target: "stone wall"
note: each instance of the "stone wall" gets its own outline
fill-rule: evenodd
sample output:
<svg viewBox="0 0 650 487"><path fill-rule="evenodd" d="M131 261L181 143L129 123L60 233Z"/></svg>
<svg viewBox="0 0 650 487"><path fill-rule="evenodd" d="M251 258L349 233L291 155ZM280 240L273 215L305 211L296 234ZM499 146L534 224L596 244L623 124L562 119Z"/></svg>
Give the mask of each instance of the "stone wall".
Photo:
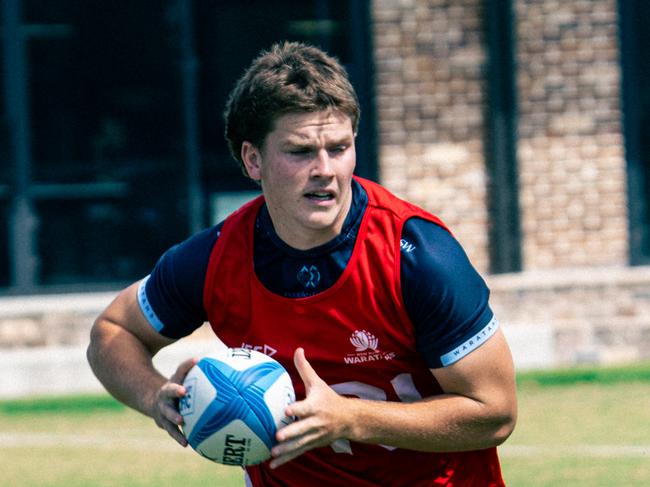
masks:
<svg viewBox="0 0 650 487"><path fill-rule="evenodd" d="M533 271L519 274L488 276L487 281L492 291L491 304L505 329L515 335L520 331L527 332L533 340L537 330L548 332L551 338L551 357L547 357L548 365L557 366L584 363L619 363L650 359L650 267L626 268L616 267L595 268L567 269L555 271Z"/></svg>
<svg viewBox="0 0 650 487"><path fill-rule="evenodd" d="M626 268L611 267L548 271L535 271L505 275L489 275L485 278L492 291L491 304L504 329L519 369L544 368L589 363L609 364L650 359L650 267ZM0 397L30 394L97 391L102 389L90 372L85 357L91 323L113 297L114 293L51 295L0 299L0 365L6 373L0 378ZM193 355L198 356L223 345L216 340L210 328L206 324L189 337L181 340L156 359L165 373L171 373L180 361Z"/></svg>
<svg viewBox="0 0 650 487"><path fill-rule="evenodd" d="M480 11L481 0L450 1L440 0L374 0L373 5L377 105L379 136L379 170L381 182L397 194L435 213L445 221L463 243L470 257L480 269L488 269L486 189L487 183L483 151L483 65L485 61Z"/></svg>
<svg viewBox="0 0 650 487"><path fill-rule="evenodd" d="M0 395L0 399L18 397L78 393L99 392L104 390L93 374L86 360L86 351L89 341L91 326L95 319L117 294L116 292L12 297L0 297ZM170 376L181 362L191 357L200 357L224 346L220 341L216 340L210 328L206 324L188 337L182 339L161 351L154 359L154 364L165 376Z"/></svg>
<svg viewBox="0 0 650 487"><path fill-rule="evenodd" d="M620 76L616 0L515 0L518 104L518 162L522 239L523 269L530 270L564 267L625 265L627 261L626 179L620 103ZM452 228L479 270L489 269L488 232L489 218L486 205L487 177L482 139L484 125L485 55L481 0L377 0L373 1L381 182L398 194L439 215Z"/></svg>
<svg viewBox="0 0 650 487"><path fill-rule="evenodd" d="M620 68L616 0L528 0L516 1L519 122L518 150L524 269L528 270L564 267L625 265L627 261L626 177L620 106Z"/></svg>
<svg viewBox="0 0 650 487"><path fill-rule="evenodd" d="M87 345L91 325L100 312L110 303L118 291L111 293L96 293L8 297L0 298L0 351L15 348L45 348L49 346L70 346Z"/></svg>

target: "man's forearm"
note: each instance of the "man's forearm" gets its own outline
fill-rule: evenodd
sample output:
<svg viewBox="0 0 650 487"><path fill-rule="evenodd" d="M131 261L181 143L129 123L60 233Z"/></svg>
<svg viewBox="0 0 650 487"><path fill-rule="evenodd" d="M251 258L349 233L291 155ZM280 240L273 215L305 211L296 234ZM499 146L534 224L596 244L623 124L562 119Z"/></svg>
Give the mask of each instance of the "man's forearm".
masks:
<svg viewBox="0 0 650 487"><path fill-rule="evenodd" d="M434 397L408 404L393 402L386 402L349 399L346 408L348 416L347 422L351 427L349 435L350 440L366 443L381 444L414 450L442 452L476 450L497 446L507 439L513 429L515 421L514 413L511 408L484 404L468 397L448 394Z"/></svg>
<svg viewBox="0 0 650 487"><path fill-rule="evenodd" d="M110 394L123 403L147 415L151 416L156 393L167 380L153 366L151 352L129 332L107 320L99 319L93 328L87 354L88 360L94 373Z"/></svg>

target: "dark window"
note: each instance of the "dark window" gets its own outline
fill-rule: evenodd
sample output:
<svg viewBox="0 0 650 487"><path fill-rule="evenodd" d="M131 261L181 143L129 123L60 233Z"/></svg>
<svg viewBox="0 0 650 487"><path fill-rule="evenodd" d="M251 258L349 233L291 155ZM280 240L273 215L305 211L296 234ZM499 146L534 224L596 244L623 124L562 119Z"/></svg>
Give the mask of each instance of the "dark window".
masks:
<svg viewBox="0 0 650 487"><path fill-rule="evenodd" d="M9 249L8 244L9 241L8 236L8 207L4 199L0 199L0 286L4 287L10 285Z"/></svg>
<svg viewBox="0 0 650 487"><path fill-rule="evenodd" d="M321 46L344 62L360 94L363 113L358 155L358 174L375 177L371 52L368 1L315 0L303 2L250 0L241 2L172 0L135 2L86 2L82 0L3 0L3 28L22 33L18 42L5 43L0 84L0 160L10 162L0 166L0 286L9 286L12 292L36 292L56 285L70 289L84 282L84 290L103 283L125 283L145 275L165 249L213 220L211 202L221 193L235 194L257 188L242 176L238 165L229 156L223 136L222 114L229 90L253 57L263 48L283 39L304 40ZM18 116L25 130L10 121Z"/></svg>
<svg viewBox="0 0 650 487"><path fill-rule="evenodd" d="M99 282L129 280L145 274L162 250L186 235L181 206L183 195L183 170L181 130L181 112L176 31L170 23L168 2L68 2L25 2L25 19L30 35L28 45L31 113L32 167L34 206L39 223L37 227L38 279L39 284L65 284L81 281Z"/></svg>
<svg viewBox="0 0 650 487"><path fill-rule="evenodd" d="M516 133L517 119L515 57L514 13L511 0L484 0L484 20L486 44L488 53L486 74L487 94L485 141L487 166L489 177L488 199L490 222L489 232L490 250L490 270L494 273L521 271L521 239L518 194L518 170L516 154L517 137Z"/></svg>
<svg viewBox="0 0 650 487"><path fill-rule="evenodd" d="M0 116L0 287L7 287L10 283L10 279L11 273L9 265L8 204L10 196L10 164L8 164L10 153L9 147L10 143L7 120L4 116ZM5 114L4 97L4 70L3 63L0 63L0 115Z"/></svg>
<svg viewBox="0 0 650 487"><path fill-rule="evenodd" d="M241 177L239 165L231 158L223 139L224 126L222 116L227 96L233 85L260 50L269 47L275 42L286 40L302 41L317 45L334 55L344 64L357 91L362 105L362 117L360 131L357 141L357 174L372 178L376 176L374 145L374 111L372 93L372 70L369 21L369 2L357 0L346 2L318 0L299 2L270 2L266 0L250 0L242 2L198 2L197 9L198 52L201 63L201 144L204 151L206 181L210 190L219 191L256 188L251 182Z"/></svg>
<svg viewBox="0 0 650 487"><path fill-rule="evenodd" d="M622 71L623 87L622 94L626 160L627 164L630 243L630 262L634 265L650 264L650 59L648 55L650 48L650 3L643 0L621 0L619 4Z"/></svg>

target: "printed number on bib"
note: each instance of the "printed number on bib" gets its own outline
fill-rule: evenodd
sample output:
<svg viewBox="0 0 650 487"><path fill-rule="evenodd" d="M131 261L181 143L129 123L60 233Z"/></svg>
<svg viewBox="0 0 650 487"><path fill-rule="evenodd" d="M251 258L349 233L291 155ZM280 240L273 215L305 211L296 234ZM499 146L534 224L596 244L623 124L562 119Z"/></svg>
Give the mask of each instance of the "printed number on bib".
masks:
<svg viewBox="0 0 650 487"><path fill-rule="evenodd" d="M386 393L383 389L364 383L356 381L352 381L331 385L331 386L338 394L352 396L368 400L387 401ZM423 398L417 390L413 381L411 374L405 373L398 375L390 381L393 388L396 394L402 402L413 402ZM339 439L331 444L332 449L337 453L342 453L353 454L349 440ZM391 451L397 447L386 445L378 445Z"/></svg>

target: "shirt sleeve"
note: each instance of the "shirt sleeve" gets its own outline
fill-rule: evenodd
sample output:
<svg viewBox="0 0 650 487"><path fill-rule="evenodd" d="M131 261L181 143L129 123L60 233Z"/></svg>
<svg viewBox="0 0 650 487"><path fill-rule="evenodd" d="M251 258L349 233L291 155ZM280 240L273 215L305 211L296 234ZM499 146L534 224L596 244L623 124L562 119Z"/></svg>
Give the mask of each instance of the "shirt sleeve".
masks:
<svg viewBox="0 0 650 487"><path fill-rule="evenodd" d="M488 303L489 291L484 281L473 267L461 246L449 232L435 223L417 218L407 220L402 233L401 248L401 279L402 293L407 313L415 327L417 348L430 368L438 368L453 364L479 347L497 331L498 323Z"/></svg>
<svg viewBox="0 0 650 487"><path fill-rule="evenodd" d="M141 309L152 327L161 334L169 338L179 338L189 335L206 321L207 315L203 305L203 289L209 258L220 233L221 224L196 234L183 242L171 248L161 257L152 271L140 284L138 291L138 301Z"/></svg>

